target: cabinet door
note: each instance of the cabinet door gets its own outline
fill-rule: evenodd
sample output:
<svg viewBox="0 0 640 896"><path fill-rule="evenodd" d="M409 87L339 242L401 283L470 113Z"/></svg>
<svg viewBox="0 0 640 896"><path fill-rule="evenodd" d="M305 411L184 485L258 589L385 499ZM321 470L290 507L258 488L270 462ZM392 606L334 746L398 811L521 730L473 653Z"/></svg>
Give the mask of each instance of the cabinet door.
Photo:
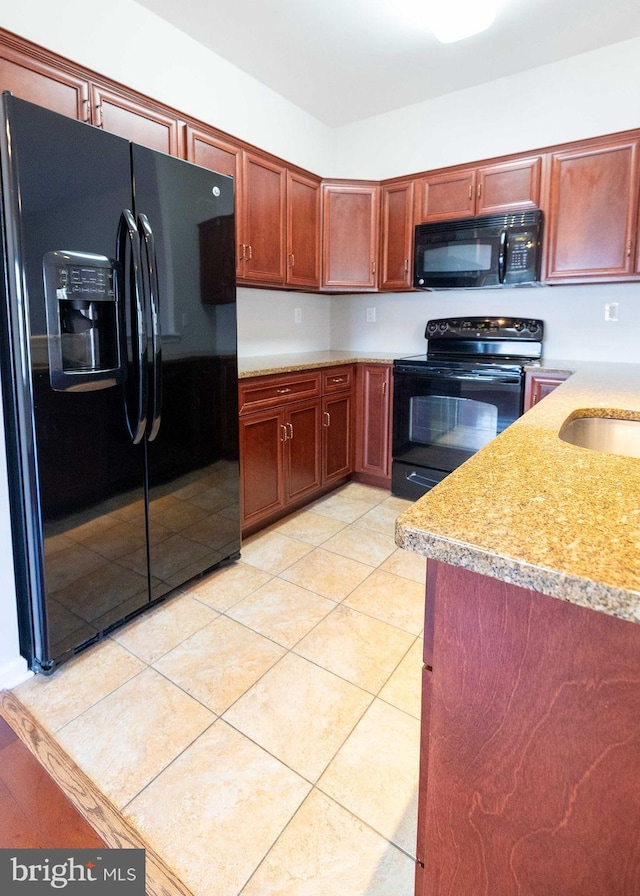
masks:
<svg viewBox="0 0 640 896"><path fill-rule="evenodd" d="M413 221L414 186L413 181L383 186L381 190L381 238L379 284L379 289L406 289L412 285L412 261L414 228Z"/></svg>
<svg viewBox="0 0 640 896"><path fill-rule="evenodd" d="M327 288L369 290L376 288L376 265L378 234L378 186L372 186L323 184L323 286Z"/></svg>
<svg viewBox="0 0 640 896"><path fill-rule="evenodd" d="M300 405L296 405L286 410L285 417L286 440L285 445L285 498L287 502L295 500L319 488L321 481L321 436L320 401L313 401Z"/></svg>
<svg viewBox="0 0 640 896"><path fill-rule="evenodd" d="M284 505L283 450L286 433L283 413L277 409L240 418L240 453L242 525L248 526L281 509Z"/></svg>
<svg viewBox="0 0 640 896"><path fill-rule="evenodd" d="M356 464L357 471L386 478L390 476L391 455L390 450L391 396L391 383L392 369L390 365L372 364L359 367L358 371L360 378L359 386L358 441Z"/></svg>
<svg viewBox="0 0 640 896"><path fill-rule="evenodd" d="M186 156L189 161L217 172L233 177L235 186L234 190L236 215L236 272L239 278L242 273L242 264L243 248L240 244L238 233L238 223L240 218L239 207L242 197L242 147L220 139L210 132L187 126L186 131L186 137L187 145Z"/></svg>
<svg viewBox="0 0 640 896"><path fill-rule="evenodd" d="M517 208L539 207L540 198L541 156L480 168L477 173L476 200L476 214L490 214L504 212Z"/></svg>
<svg viewBox="0 0 640 896"><path fill-rule="evenodd" d="M321 259L320 246L321 192L320 180L310 178L292 171L287 171L287 257L286 280L287 285L318 289L320 284L320 263Z"/></svg>
<svg viewBox="0 0 640 896"><path fill-rule="evenodd" d="M638 210L638 143L631 141L623 144L606 144L553 154L551 163L547 265L546 279L553 282L578 282L582 280L607 280L629 277L635 271L634 250Z"/></svg>
<svg viewBox="0 0 640 896"><path fill-rule="evenodd" d="M180 127L177 119L163 113L160 108L147 107L126 96L92 85L91 92L92 122L105 130L143 146L176 156L182 156Z"/></svg>
<svg viewBox="0 0 640 896"><path fill-rule="evenodd" d="M476 174L475 169L462 169L457 171L434 175L430 175L421 179L418 183L417 212L416 218L419 223L468 217L475 214L475 205Z"/></svg>
<svg viewBox="0 0 640 896"><path fill-rule="evenodd" d="M241 244L242 279L258 283L283 285L285 281L285 219L286 197L286 169L265 157L244 152L243 161L243 199L240 211L239 239Z"/></svg>
<svg viewBox="0 0 640 896"><path fill-rule="evenodd" d="M527 372L525 376L525 385L524 408L525 412L549 394L563 382L568 378L568 374L562 373L533 373Z"/></svg>
<svg viewBox="0 0 640 896"><path fill-rule="evenodd" d="M323 424L322 483L325 484L349 475L353 470L352 455L353 442L352 435L352 398L351 393L346 393L323 398Z"/></svg>
<svg viewBox="0 0 640 896"><path fill-rule="evenodd" d="M88 82L43 61L30 57L11 47L3 46L0 49L0 91L9 91L21 98L72 118L86 121L88 117L88 107L89 87Z"/></svg>

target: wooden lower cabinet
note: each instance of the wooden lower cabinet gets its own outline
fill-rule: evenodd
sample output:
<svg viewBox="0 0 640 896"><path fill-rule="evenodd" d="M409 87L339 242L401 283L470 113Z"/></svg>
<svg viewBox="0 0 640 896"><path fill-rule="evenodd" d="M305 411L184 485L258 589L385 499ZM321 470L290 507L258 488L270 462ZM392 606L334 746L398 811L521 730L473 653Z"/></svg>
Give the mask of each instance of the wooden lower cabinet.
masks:
<svg viewBox="0 0 640 896"><path fill-rule="evenodd" d="M638 768L640 760L640 625L430 559L426 601L433 615L433 665L426 672L418 830L416 892L420 896L540 896L547 893L556 896L636 896L640 891Z"/></svg>
<svg viewBox="0 0 640 896"><path fill-rule="evenodd" d="M356 454L355 469L359 479L381 486L390 485L391 469L392 381L393 366L389 364L363 364L358 365L357 401Z"/></svg>
<svg viewBox="0 0 640 896"><path fill-rule="evenodd" d="M528 410L553 391L567 379L570 374L561 372L532 372L528 371L525 375L524 411Z"/></svg>
<svg viewBox="0 0 640 896"><path fill-rule="evenodd" d="M353 393L354 367L335 368L253 378L240 382L240 425L241 521L243 532L248 534L348 480L353 468Z"/></svg>

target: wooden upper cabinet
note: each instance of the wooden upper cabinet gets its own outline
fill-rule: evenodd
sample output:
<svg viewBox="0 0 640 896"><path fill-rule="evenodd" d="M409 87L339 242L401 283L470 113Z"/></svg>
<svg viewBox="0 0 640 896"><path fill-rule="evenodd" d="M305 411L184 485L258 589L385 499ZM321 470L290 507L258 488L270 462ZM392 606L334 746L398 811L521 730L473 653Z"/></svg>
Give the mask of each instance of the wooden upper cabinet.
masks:
<svg viewBox="0 0 640 896"><path fill-rule="evenodd" d="M10 91L16 96L72 118L87 121L88 115L89 85L88 81L44 61L39 60L16 48L2 44L0 48L0 91Z"/></svg>
<svg viewBox="0 0 640 896"><path fill-rule="evenodd" d="M542 156L535 156L474 168L464 167L437 174L427 175L418 182L418 193L416 207L416 223L446 220L484 214L504 213L515 209L537 207L540 201L540 191Z"/></svg>
<svg viewBox="0 0 640 896"><path fill-rule="evenodd" d="M236 273L238 277L242 276L243 270L243 253L240 240L237 232L239 215L238 211L242 196L242 148L238 145L218 138L214 133L204 129L198 129L188 125L186 129L186 156L188 161L217 172L234 178L234 191L236 215Z"/></svg>
<svg viewBox="0 0 640 896"><path fill-rule="evenodd" d="M475 213L475 192L476 174L475 169L461 169L439 174L428 175L418 181L418 187L416 218L417 223L446 220L471 216Z"/></svg>
<svg viewBox="0 0 640 896"><path fill-rule="evenodd" d="M414 181L383 185L381 189L381 219L380 236L379 289L408 289L412 284L413 228Z"/></svg>
<svg viewBox="0 0 640 896"><path fill-rule="evenodd" d="M162 111L162 107L143 105L131 97L91 84L91 118L93 123L111 133L116 134L141 145L176 156L182 156L181 135L181 125L176 118Z"/></svg>
<svg viewBox="0 0 640 896"><path fill-rule="evenodd" d="M240 278L265 284L283 285L285 281L286 189L286 168L267 157L244 151L243 157L242 198L239 208L238 236L239 242Z"/></svg>
<svg viewBox="0 0 640 896"><path fill-rule="evenodd" d="M638 269L635 260L638 207L638 140L616 143L585 144L580 148L553 153L551 160L546 262L546 280L553 282L579 282L585 280L608 280L633 276Z"/></svg>
<svg viewBox="0 0 640 896"><path fill-rule="evenodd" d="M323 186L323 263L322 286L329 289L352 290L371 290L377 287L377 263L379 188L376 184L337 183L325 182Z"/></svg>
<svg viewBox="0 0 640 896"><path fill-rule="evenodd" d="M517 208L538 207L540 203L540 189L542 160L541 155L529 158L478 168L476 180L476 214L490 214L506 212Z"/></svg>
<svg viewBox="0 0 640 896"><path fill-rule="evenodd" d="M315 179L290 170L287 173L287 252L286 285L318 289L320 284L321 253L320 248L321 198L321 185L319 177Z"/></svg>

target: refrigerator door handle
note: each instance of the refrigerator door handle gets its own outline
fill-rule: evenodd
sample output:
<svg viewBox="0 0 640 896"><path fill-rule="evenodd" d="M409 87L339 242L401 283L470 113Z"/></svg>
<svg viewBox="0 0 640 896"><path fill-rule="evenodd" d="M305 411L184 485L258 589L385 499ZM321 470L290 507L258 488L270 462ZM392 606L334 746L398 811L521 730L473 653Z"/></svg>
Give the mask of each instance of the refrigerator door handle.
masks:
<svg viewBox="0 0 640 896"><path fill-rule="evenodd" d="M141 238L145 251L149 289L150 312L152 329L152 408L151 422L147 429L147 441L153 441L156 437L160 428L162 407L162 378L161 373L162 365L161 330L159 311L159 300L157 266L154 235L146 214L140 214L138 218L141 234Z"/></svg>
<svg viewBox="0 0 640 896"><path fill-rule="evenodd" d="M140 236L131 210L123 209L120 219L117 244L118 260L123 269L128 242L130 253L129 281L132 293L129 308L131 324L131 335L134 370L134 399L135 409L131 412L127 394L125 390L125 416L128 428L133 444L141 443L145 433L147 412L146 356L147 342L143 303L143 291L141 277Z"/></svg>

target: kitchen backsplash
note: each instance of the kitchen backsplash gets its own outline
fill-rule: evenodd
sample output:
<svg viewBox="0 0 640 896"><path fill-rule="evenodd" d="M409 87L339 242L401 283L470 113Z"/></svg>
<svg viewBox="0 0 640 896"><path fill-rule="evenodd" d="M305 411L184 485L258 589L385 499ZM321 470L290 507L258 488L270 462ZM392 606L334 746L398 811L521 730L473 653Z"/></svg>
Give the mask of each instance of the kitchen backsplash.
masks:
<svg viewBox="0 0 640 896"><path fill-rule="evenodd" d="M424 352L424 327L428 318L457 315L492 314L542 318L546 325L544 351L546 358L563 359L640 362L640 283L630 283L509 289L328 296L291 292L239 288L238 293L239 355L247 356L332 349L390 353L390 357ZM618 321L605 321L605 304L617 304Z"/></svg>

